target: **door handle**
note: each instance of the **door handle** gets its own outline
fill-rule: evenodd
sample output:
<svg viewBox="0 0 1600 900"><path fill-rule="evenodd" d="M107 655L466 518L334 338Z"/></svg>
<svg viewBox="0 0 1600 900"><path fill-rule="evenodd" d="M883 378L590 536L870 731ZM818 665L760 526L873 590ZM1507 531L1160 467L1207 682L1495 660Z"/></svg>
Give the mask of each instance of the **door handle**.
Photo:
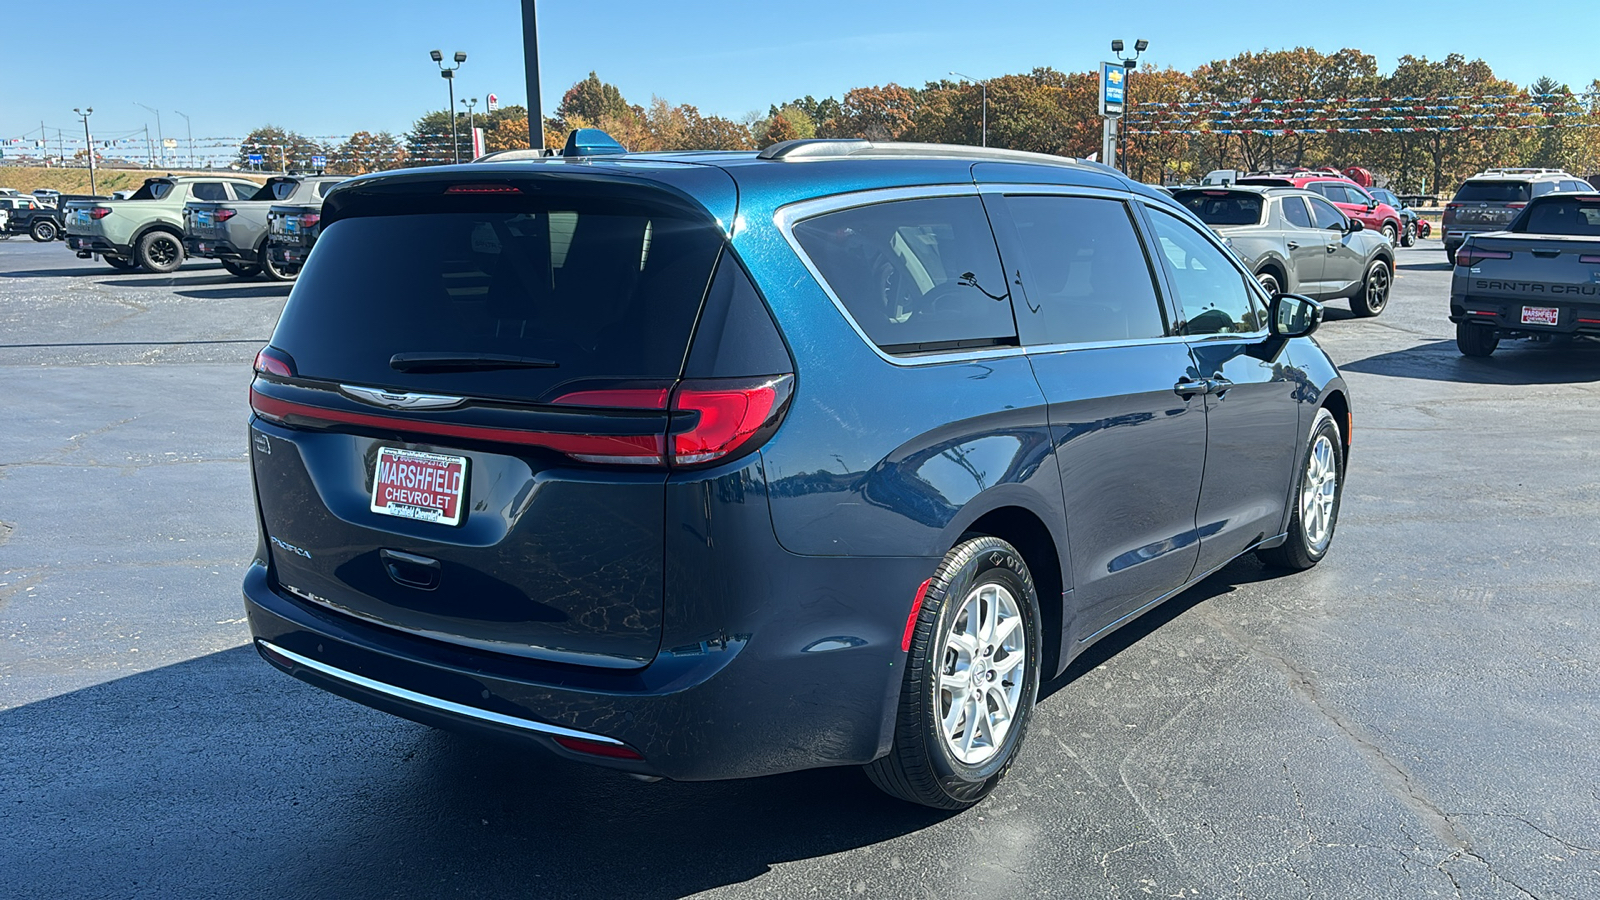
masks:
<svg viewBox="0 0 1600 900"><path fill-rule="evenodd" d="M1331 243L1326 246L1326 251L1330 254L1334 253L1339 249L1340 244L1336 243Z"/></svg>
<svg viewBox="0 0 1600 900"><path fill-rule="evenodd" d="M1295 241L1289 241L1285 244L1289 250L1294 250L1299 248L1300 244Z"/></svg>
<svg viewBox="0 0 1600 900"><path fill-rule="evenodd" d="M387 573L395 582L405 586L425 590L434 590L440 585L441 565L438 560L418 555L393 550L381 549L379 554Z"/></svg>
<svg viewBox="0 0 1600 900"><path fill-rule="evenodd" d="M1211 392L1211 382L1204 379L1186 379L1177 382L1174 386L1174 392L1186 399L1196 394L1204 395Z"/></svg>
<svg viewBox="0 0 1600 900"><path fill-rule="evenodd" d="M1219 374L1208 380L1208 393L1218 396L1219 400L1235 383Z"/></svg>

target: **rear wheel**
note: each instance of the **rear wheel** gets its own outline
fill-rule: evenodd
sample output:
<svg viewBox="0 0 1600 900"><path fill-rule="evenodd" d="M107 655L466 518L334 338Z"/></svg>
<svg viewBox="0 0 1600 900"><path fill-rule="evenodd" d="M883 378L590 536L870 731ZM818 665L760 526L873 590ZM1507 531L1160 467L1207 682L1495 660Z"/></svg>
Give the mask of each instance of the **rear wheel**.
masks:
<svg viewBox="0 0 1600 900"><path fill-rule="evenodd" d="M1386 240L1392 245L1396 243L1398 235L1397 229L1394 223L1386 222L1382 226L1381 231Z"/></svg>
<svg viewBox="0 0 1600 900"><path fill-rule="evenodd" d="M259 250L258 255L261 270L271 282L293 281L298 275L299 267L282 264L273 259L266 244L263 243Z"/></svg>
<svg viewBox="0 0 1600 900"><path fill-rule="evenodd" d="M152 231L144 235L138 242L136 249L136 258L140 266L151 272L162 274L174 271L181 266L185 258L185 252L181 241L171 233L163 231Z"/></svg>
<svg viewBox="0 0 1600 900"><path fill-rule="evenodd" d="M250 264L240 263L224 260L222 263L223 267L231 274L239 278L246 279L253 278L261 273L261 267L256 264Z"/></svg>
<svg viewBox="0 0 1600 900"><path fill-rule="evenodd" d="M1392 283L1391 271L1386 261L1378 260L1372 263L1368 271L1361 291L1350 300L1352 312L1359 317L1373 317L1379 315L1386 307Z"/></svg>
<svg viewBox="0 0 1600 900"><path fill-rule="evenodd" d="M1499 337L1494 327L1464 322L1456 325L1456 340L1459 350L1464 356L1481 358L1490 356L1498 346Z"/></svg>
<svg viewBox="0 0 1600 900"><path fill-rule="evenodd" d="M1011 765L1030 719L1038 688L1040 649L1038 598L1030 572L1014 546L995 537L979 537L962 542L947 554L929 583L914 629L900 696L893 743L887 755L865 767L869 779L883 791L910 802L941 809L962 809L977 803L992 791Z"/></svg>
<svg viewBox="0 0 1600 900"><path fill-rule="evenodd" d="M1337 421L1327 409L1319 409L1310 435L1292 504L1287 537L1282 546L1258 551L1257 555L1267 565L1296 570L1308 569L1322 560L1331 544L1340 505L1344 467L1343 445Z"/></svg>
<svg viewBox="0 0 1600 900"><path fill-rule="evenodd" d="M1414 246L1418 239L1417 226L1414 222L1407 224L1401 236L1400 245L1408 248Z"/></svg>
<svg viewBox="0 0 1600 900"><path fill-rule="evenodd" d="M30 229L30 235L35 242L49 242L55 240L59 232L55 223L48 219L39 219L34 222Z"/></svg>

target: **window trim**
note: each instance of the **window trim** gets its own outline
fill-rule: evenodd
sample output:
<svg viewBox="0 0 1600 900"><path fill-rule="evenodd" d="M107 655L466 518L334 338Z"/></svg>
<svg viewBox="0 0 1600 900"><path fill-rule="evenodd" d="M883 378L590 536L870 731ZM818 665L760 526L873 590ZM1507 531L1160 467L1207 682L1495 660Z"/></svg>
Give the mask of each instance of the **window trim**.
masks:
<svg viewBox="0 0 1600 900"><path fill-rule="evenodd" d="M1024 355L1025 348L1021 345L976 349L937 351L914 355L895 355L887 352L871 339L805 251L792 230L801 222L826 214L904 200L962 197L980 197L978 185L967 183L867 190L801 201L780 207L774 214L774 223L785 240L849 326L866 346L881 359L897 366L917 366Z"/></svg>

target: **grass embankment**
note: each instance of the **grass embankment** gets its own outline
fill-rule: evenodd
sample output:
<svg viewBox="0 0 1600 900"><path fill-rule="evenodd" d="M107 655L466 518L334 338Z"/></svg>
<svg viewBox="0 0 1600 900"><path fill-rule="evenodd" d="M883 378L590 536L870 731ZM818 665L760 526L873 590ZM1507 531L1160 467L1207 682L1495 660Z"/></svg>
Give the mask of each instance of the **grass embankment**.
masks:
<svg viewBox="0 0 1600 900"><path fill-rule="evenodd" d="M91 189L88 169L0 166L0 187L16 189L24 193L37 189L53 189L65 194L89 194ZM96 169L96 187L99 194L108 195L113 191L138 189L147 178L168 174L165 171L112 169ZM197 172L192 174L225 174L241 177L248 177L258 182L262 180L242 173L214 171L209 173ZM176 170L170 170L175 174L189 174Z"/></svg>

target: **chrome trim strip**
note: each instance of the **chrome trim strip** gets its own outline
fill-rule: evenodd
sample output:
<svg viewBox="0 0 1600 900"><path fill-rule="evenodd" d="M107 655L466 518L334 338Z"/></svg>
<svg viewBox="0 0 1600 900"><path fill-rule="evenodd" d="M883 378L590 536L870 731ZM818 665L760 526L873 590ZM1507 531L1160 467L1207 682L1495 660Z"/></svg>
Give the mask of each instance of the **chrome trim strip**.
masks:
<svg viewBox="0 0 1600 900"><path fill-rule="evenodd" d="M271 652L318 673L389 697L432 709L483 721L547 735L573 738L623 747L623 742L606 736L580 731L555 725L518 718L449 701L390 685L313 660L284 649L263 639L256 642Z"/></svg>

